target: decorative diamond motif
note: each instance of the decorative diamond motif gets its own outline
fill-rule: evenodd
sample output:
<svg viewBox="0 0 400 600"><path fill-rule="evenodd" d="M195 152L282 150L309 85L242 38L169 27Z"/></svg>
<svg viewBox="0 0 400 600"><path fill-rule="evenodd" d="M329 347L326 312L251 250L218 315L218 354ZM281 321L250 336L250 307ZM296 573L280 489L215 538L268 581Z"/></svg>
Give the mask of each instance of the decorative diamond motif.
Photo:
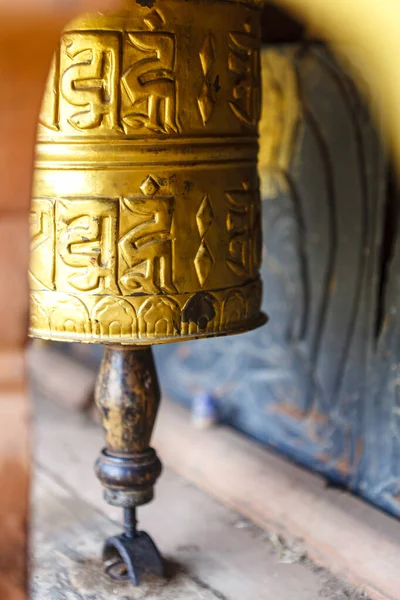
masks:
<svg viewBox="0 0 400 600"><path fill-rule="evenodd" d="M206 242L205 237L209 229L215 218L209 198L207 194L205 194L196 215L197 228L201 237L201 243L195 258L194 263L200 284L203 286L209 274L212 265L214 261Z"/></svg>
<svg viewBox="0 0 400 600"><path fill-rule="evenodd" d="M212 113L215 103L213 94L209 84L207 81L204 81L199 95L197 100L204 125L207 123Z"/></svg>
<svg viewBox="0 0 400 600"><path fill-rule="evenodd" d="M214 262L209 250L206 245L202 243L200 246L195 258L194 262L199 281L202 286L203 286L209 274L211 267Z"/></svg>
<svg viewBox="0 0 400 600"><path fill-rule="evenodd" d="M203 73L203 82L197 100L204 126L209 119L212 113L216 100L216 95L211 82L211 70L215 59L214 44L211 34L208 34L204 41L203 45L200 51L199 56Z"/></svg>
<svg viewBox="0 0 400 600"><path fill-rule="evenodd" d="M160 188L160 186L154 178L149 175L143 182L141 186L140 187L141 191L147 196L151 196L155 195Z"/></svg>
<svg viewBox="0 0 400 600"><path fill-rule="evenodd" d="M203 74L205 77L208 75L215 57L213 42L211 34L208 34L199 53Z"/></svg>
<svg viewBox="0 0 400 600"><path fill-rule="evenodd" d="M207 194L205 194L202 201L196 216L197 225L201 238L203 238L207 232L215 217Z"/></svg>

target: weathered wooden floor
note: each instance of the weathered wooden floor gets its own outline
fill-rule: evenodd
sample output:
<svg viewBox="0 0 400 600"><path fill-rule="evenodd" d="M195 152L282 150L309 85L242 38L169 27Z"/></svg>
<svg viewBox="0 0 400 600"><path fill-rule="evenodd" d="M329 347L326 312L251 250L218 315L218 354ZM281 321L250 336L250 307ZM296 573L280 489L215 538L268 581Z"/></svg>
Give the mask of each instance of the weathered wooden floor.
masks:
<svg viewBox="0 0 400 600"><path fill-rule="evenodd" d="M152 535L170 564L171 578L167 581L147 580L141 588L134 588L127 584L115 583L104 574L100 558L100 548L105 537L120 531L119 510L107 506L102 499L100 487L93 473L92 464L102 443L102 431L86 417L66 410L41 399L37 402L36 453L36 473L34 483L31 581L31 600L123 600L137 599L160 600L318 600L326 598L333 600L366 598L362 594L349 588L325 571L316 567L305 557L301 547L287 547L283 542L246 521L166 468L157 488L157 500L139 512L142 527Z"/></svg>

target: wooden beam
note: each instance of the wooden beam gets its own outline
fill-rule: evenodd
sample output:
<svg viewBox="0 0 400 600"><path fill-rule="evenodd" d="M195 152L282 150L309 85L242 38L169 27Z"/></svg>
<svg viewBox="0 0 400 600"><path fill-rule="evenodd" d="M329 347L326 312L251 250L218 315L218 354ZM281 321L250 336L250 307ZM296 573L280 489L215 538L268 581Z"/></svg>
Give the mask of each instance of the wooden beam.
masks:
<svg viewBox="0 0 400 600"><path fill-rule="evenodd" d="M189 412L177 404L163 400L154 436L154 445L165 464L193 483L267 530L283 534L288 540L300 539L310 557L318 563L363 589L375 600L399 600L400 552L400 522L386 515L347 492L327 487L324 479L295 465L276 455L227 427L217 427L204 431L195 430L191 425Z"/></svg>

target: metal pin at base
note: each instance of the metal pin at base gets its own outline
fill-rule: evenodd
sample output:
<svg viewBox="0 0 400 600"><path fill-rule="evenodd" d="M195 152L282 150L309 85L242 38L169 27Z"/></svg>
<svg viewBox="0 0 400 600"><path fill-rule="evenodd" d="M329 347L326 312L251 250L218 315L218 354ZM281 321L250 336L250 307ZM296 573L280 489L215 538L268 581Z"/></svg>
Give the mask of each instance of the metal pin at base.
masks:
<svg viewBox="0 0 400 600"><path fill-rule="evenodd" d="M135 507L131 509L127 508L124 511L124 522L125 532L121 535L108 538L105 543L103 550L103 559L105 566L106 573L112 578L119 581L130 580L133 585L139 585L143 575L155 575L161 577L165 577L165 570L163 560L156 546L150 536L146 533L142 531L137 531L136 511Z"/></svg>

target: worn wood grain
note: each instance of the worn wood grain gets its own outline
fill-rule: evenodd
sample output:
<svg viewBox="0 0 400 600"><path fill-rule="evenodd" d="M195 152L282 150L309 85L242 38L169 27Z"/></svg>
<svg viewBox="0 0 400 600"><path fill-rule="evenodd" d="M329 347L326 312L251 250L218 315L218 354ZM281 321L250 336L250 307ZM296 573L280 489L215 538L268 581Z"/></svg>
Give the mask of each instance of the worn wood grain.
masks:
<svg viewBox="0 0 400 600"><path fill-rule="evenodd" d="M87 410L94 401L94 389L96 377L95 371L87 368L79 362L60 352L55 352L51 343L38 340L31 345L28 354L28 361L29 373L32 384L44 397L60 403L74 410Z"/></svg>
<svg viewBox="0 0 400 600"><path fill-rule="evenodd" d="M99 554L104 537L120 531L120 511L103 503L99 486L92 469L92 463L102 442L101 429L82 415L67 412L62 407L42 402L37 407L37 478L35 482L34 516L32 600L108 600L112 597L121 600L148 598L164 600L242 600L247 597L256 600L318 600L322 598L341 600L351 597L357 600L365 597L307 561L299 544L286 545L254 525L166 469L157 485L156 500L139 511L140 526L151 534L170 563L171 578L167 584L148 580L142 588L134 589L124 584L111 583L103 574Z"/></svg>
<svg viewBox="0 0 400 600"><path fill-rule="evenodd" d="M201 598L212 600L215 596L212 591L203 588L189 577L185 576L184 571L178 572L169 585L166 581L148 578L140 588L134 588L128 583L116 583L104 573L99 551L105 538L115 533L117 526L98 511L65 488L39 469L35 482L35 518L33 524L33 544L35 548L31 586L31 600L53 600L57 599L80 600L87 599L108 600L112 597L117 600L140 599L173 598L177 600L195 600Z"/></svg>
<svg viewBox="0 0 400 600"><path fill-rule="evenodd" d="M399 578L400 566L400 524L398 520L383 513L341 489L329 488L322 477L308 472L267 451L261 447L226 427L219 427L204 432L191 429L188 412L176 404L164 402L155 434L155 445L163 460L192 482L211 493L261 526L302 540L310 556L318 563L326 566L368 592L376 600L384 598L400 600Z"/></svg>

